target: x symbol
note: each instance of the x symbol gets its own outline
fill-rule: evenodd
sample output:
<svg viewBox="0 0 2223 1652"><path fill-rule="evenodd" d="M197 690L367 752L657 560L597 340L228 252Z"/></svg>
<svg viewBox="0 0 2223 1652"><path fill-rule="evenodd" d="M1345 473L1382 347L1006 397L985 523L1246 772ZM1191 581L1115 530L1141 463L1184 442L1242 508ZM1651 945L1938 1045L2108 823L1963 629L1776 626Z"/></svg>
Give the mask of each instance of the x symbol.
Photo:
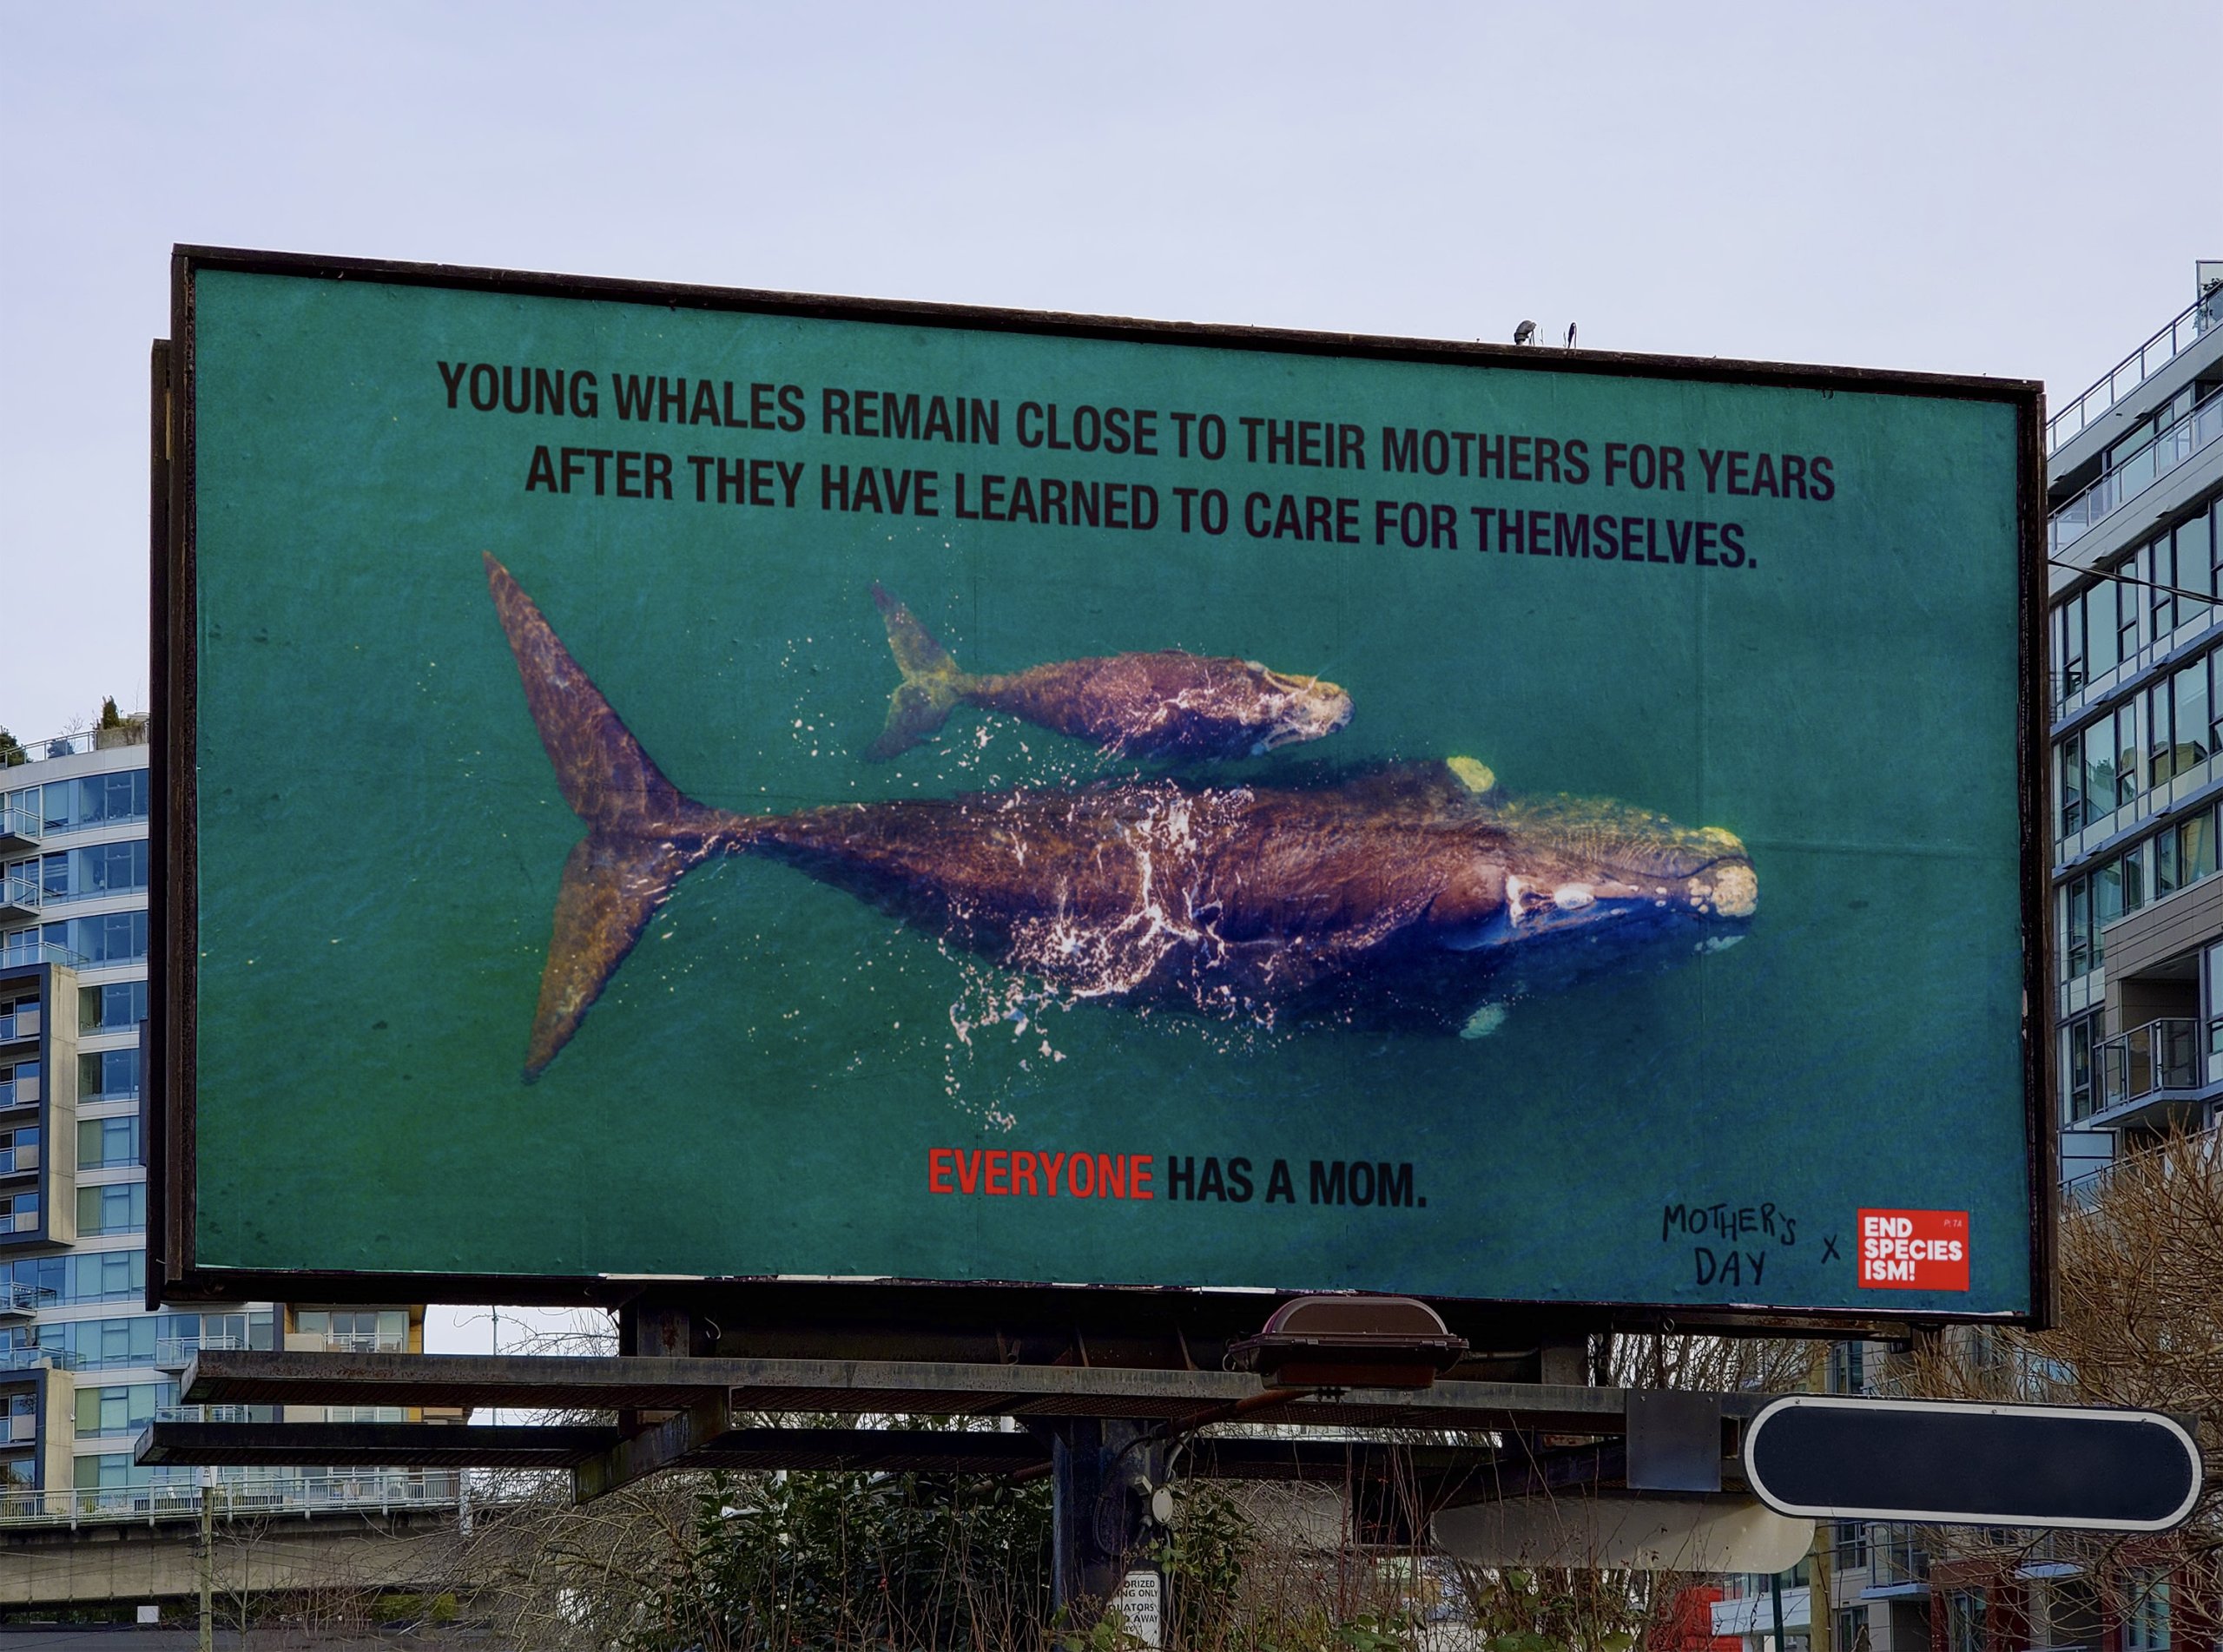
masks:
<svg viewBox="0 0 2223 1652"><path fill-rule="evenodd" d="M1834 1235L1824 1235L1824 1251L1821 1260L1824 1262L1838 1259L1836 1239Z"/></svg>

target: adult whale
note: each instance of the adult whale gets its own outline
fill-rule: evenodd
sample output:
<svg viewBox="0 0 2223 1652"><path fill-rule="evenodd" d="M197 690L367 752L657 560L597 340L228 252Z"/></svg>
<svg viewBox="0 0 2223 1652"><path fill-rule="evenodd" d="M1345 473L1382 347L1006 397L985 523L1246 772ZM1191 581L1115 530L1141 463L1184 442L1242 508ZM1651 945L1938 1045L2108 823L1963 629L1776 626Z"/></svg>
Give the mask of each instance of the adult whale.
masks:
<svg viewBox="0 0 2223 1652"><path fill-rule="evenodd" d="M779 860L1077 997L1176 1004L1226 1017L1415 1019L1458 1029L1493 1001L1698 938L1700 948L1745 928L1757 906L1757 878L1741 842L1719 828L1694 830L1610 800L1504 799L1485 769L1466 759L1375 771L1314 786L1195 785L1168 778L827 806L772 817L737 813L688 799L660 772L505 567L486 555L489 585L561 793L588 830L565 861L524 1072L531 1081L557 1056L683 874L714 856L749 853Z"/></svg>

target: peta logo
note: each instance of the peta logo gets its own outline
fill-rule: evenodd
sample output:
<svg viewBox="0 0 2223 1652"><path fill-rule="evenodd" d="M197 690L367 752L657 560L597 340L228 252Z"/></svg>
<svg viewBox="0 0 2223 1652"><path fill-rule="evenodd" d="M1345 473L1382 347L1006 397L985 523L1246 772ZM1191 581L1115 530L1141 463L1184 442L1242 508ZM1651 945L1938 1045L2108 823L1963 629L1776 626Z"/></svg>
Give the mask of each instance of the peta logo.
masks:
<svg viewBox="0 0 2223 1652"><path fill-rule="evenodd" d="M1969 1216L1967 1212L1863 1209L1858 1212L1860 1242L1858 1283L1862 1287L1966 1291L1969 1288Z"/></svg>

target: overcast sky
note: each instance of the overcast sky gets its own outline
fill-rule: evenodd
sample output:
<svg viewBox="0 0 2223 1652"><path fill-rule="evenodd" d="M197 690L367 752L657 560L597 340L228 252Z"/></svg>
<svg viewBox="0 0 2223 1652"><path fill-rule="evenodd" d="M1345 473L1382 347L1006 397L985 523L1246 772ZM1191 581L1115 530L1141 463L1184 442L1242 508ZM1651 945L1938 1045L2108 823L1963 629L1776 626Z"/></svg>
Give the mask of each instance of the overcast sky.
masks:
<svg viewBox="0 0 2223 1652"><path fill-rule="evenodd" d="M1583 346L2041 378L2063 403L2191 300L2195 257L2223 257L2223 191L2213 129L2223 4L1375 5L834 6L471 4L110 5L0 1L0 723L27 738L146 694L146 347L167 329L168 247L181 241L1327 330L1505 339L1523 317L1555 339L1575 319Z"/></svg>

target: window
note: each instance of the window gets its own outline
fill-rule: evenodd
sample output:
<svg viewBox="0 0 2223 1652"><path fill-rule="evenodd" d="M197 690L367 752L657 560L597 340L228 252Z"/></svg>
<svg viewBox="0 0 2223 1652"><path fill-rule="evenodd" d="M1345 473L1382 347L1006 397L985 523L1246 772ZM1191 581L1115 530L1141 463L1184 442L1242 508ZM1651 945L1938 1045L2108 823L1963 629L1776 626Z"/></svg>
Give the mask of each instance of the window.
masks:
<svg viewBox="0 0 2223 1652"><path fill-rule="evenodd" d="M81 1120L78 1126L78 1168L89 1169L135 1166L141 1162L140 1122L136 1116L115 1118Z"/></svg>
<svg viewBox="0 0 2223 1652"><path fill-rule="evenodd" d="M2182 773L2214 754L2214 731L2209 682L2210 656L2204 656L2175 672L2172 682L2175 721L2175 760L2173 772Z"/></svg>
<svg viewBox="0 0 2223 1652"><path fill-rule="evenodd" d="M409 1326L407 1311L400 1309L360 1310L298 1310L294 1316L294 1330L300 1334L325 1338L327 1346L360 1352L407 1352Z"/></svg>
<svg viewBox="0 0 2223 1652"><path fill-rule="evenodd" d="M144 980L80 987L80 1033L133 1030L148 1015L148 984Z"/></svg>
<svg viewBox="0 0 2223 1652"><path fill-rule="evenodd" d="M2055 760L2057 775L2057 836L2065 839L2081 831L2088 816L2081 734L2074 733L2055 747Z"/></svg>
<svg viewBox="0 0 2223 1652"><path fill-rule="evenodd" d="M1949 1652L1985 1652L1985 1597L1981 1590L1956 1589L1946 1594L1947 1622L1946 1645Z"/></svg>
<svg viewBox="0 0 2223 1652"><path fill-rule="evenodd" d="M143 1232L146 1220L146 1187L142 1181L82 1187L77 1189L79 1232L82 1236Z"/></svg>
<svg viewBox="0 0 2223 1652"><path fill-rule="evenodd" d="M2213 811L2205 811L2180 823L2176 829L2179 887L2187 886L2217 871L2216 844Z"/></svg>
<svg viewBox="0 0 2223 1652"><path fill-rule="evenodd" d="M146 958L148 944L147 912L140 909L48 923L43 928L45 941L74 954L89 964L135 962Z"/></svg>
<svg viewBox="0 0 2223 1652"><path fill-rule="evenodd" d="M34 1124L0 1131L0 1175L36 1170L40 1164L40 1129Z"/></svg>
<svg viewBox="0 0 2223 1652"><path fill-rule="evenodd" d="M0 1195L0 1234L36 1231L39 1225L40 1199L36 1191L24 1191L8 1195Z"/></svg>
<svg viewBox="0 0 2223 1652"><path fill-rule="evenodd" d="M48 784L42 788L44 830L55 832L110 822L145 819L148 813L149 791L148 770L140 769Z"/></svg>
<svg viewBox="0 0 2223 1652"><path fill-rule="evenodd" d="M2137 797L2141 742L2139 734L2140 697L2134 697L2120 707L2114 716L2114 805L2119 807L2131 805ZM140 944L141 956L144 951L143 933Z"/></svg>
<svg viewBox="0 0 2223 1652"><path fill-rule="evenodd" d="M2163 679L2148 689L2143 696L2147 740L2148 791L2162 786L2175 774L2173 701L2170 680Z"/></svg>
<svg viewBox="0 0 2223 1652"><path fill-rule="evenodd" d="M38 1083L41 1065L36 1061L20 1061L10 1065L0 1063L0 1109L32 1104L38 1099Z"/></svg>
<svg viewBox="0 0 2223 1652"><path fill-rule="evenodd" d="M2089 879L2073 879L2064 894L2063 934L2067 937L2067 967L2069 978L2075 979L2089 972L2094 966Z"/></svg>
<svg viewBox="0 0 2223 1652"><path fill-rule="evenodd" d="M81 1052L78 1057L78 1099L81 1103L138 1096L140 1075L138 1048L130 1047L120 1050Z"/></svg>
<svg viewBox="0 0 2223 1652"><path fill-rule="evenodd" d="M2066 1096L2067 1122L2073 1123L2088 1116L2094 1109L2093 1046L2100 1037L2098 1016L2081 1017L2069 1023L2065 1031L2068 1051L2066 1070L2068 1081Z"/></svg>
<svg viewBox="0 0 2223 1652"><path fill-rule="evenodd" d="M2167 1652L2171 1644L2170 1584L2167 1573L2157 1570L2133 1573L2125 1578L2125 1614L2123 1640L2125 1652Z"/></svg>
<svg viewBox="0 0 2223 1652"><path fill-rule="evenodd" d="M144 1297L145 1252L135 1249L126 1251L87 1252L69 1255L19 1259L0 1266L0 1283L10 1282L43 1301L65 1305L106 1300L137 1301Z"/></svg>
<svg viewBox="0 0 2223 1652"><path fill-rule="evenodd" d="M149 879L148 843L142 839L44 854L40 879L44 894L50 899L83 898L147 891Z"/></svg>
<svg viewBox="0 0 2223 1652"><path fill-rule="evenodd" d="M2147 901L2145 872L2148 852L2147 843L2141 842L2126 850L2120 859L2123 909L2126 912L2139 910Z"/></svg>
<svg viewBox="0 0 2223 1652"><path fill-rule="evenodd" d="M1829 1352L1826 1378L1828 1392L1838 1394L1860 1394L1865 1392L1865 1344L1858 1341L1831 1343Z"/></svg>
<svg viewBox="0 0 2223 1652"><path fill-rule="evenodd" d="M2061 667L2060 694L2062 701L2081 692L2088 681L2085 655L2086 597L2081 594L2064 602L2058 610L2055 640L2055 655Z"/></svg>
<svg viewBox="0 0 2223 1652"><path fill-rule="evenodd" d="M1872 1642L1870 1638L1865 1609L1857 1608L1842 1609L1835 1614L1833 1652L1867 1652ZM1864 1528L1840 1524L1839 1531L1857 1530L1863 1533L1859 1560L1845 1563L1849 1566L1865 1566Z"/></svg>
<svg viewBox="0 0 2223 1652"><path fill-rule="evenodd" d="M152 1419L159 1408L175 1404L174 1385L168 1384L133 1384L102 1387L80 1387L76 1393L76 1427L79 1438L135 1436Z"/></svg>

